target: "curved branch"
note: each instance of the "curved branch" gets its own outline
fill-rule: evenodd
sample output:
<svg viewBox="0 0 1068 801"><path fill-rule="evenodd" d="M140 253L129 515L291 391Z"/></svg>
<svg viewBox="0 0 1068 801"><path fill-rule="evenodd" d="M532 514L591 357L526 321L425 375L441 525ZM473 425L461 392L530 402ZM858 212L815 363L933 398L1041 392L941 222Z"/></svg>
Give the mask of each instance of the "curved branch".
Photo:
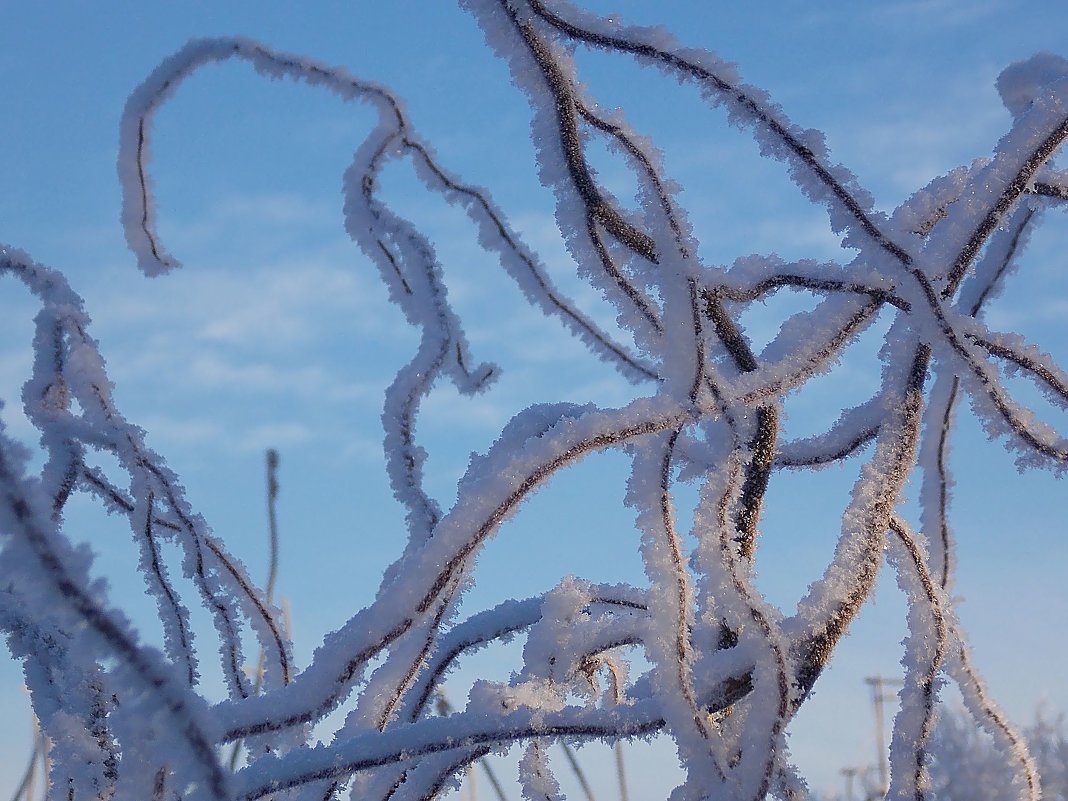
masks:
<svg viewBox="0 0 1068 801"><path fill-rule="evenodd" d="M893 514L889 526L907 553L918 587L898 567L898 580L909 597L916 616L921 608L929 612L934 631L933 644L928 642L930 633L925 620L922 628L911 618L909 636L906 641L906 682L903 690L901 710L896 722L892 753L911 749L911 774L906 778L892 769L893 784L905 788L896 790L902 796L909 791L917 801L924 801L928 747L936 719L937 679L946 658L951 627L945 609L948 600L932 578L922 547L900 517ZM914 713L909 704L917 690L921 707L919 725L913 723Z"/></svg>
<svg viewBox="0 0 1068 801"><path fill-rule="evenodd" d="M444 718L428 719L381 733L370 733L336 745L281 757L267 757L235 774L235 798L251 801L270 793L385 765L410 763L429 755L455 751L473 751L484 746L496 747L540 737L567 737L583 740L603 738L626 739L654 733L665 726L657 704L651 700L637 702L627 707L627 714L622 717L617 709L580 708L569 707L557 712L519 708L502 718L487 724L483 710L459 712ZM701 695L702 708L708 713L723 711L751 690L748 675L723 678Z"/></svg>
<svg viewBox="0 0 1068 801"><path fill-rule="evenodd" d="M796 703L800 703L808 694L829 659L834 648L873 590L892 513L915 459L923 406L923 387L932 353L927 346L905 343L897 344L897 355L911 351L911 363L907 376L889 375L884 382L886 396L893 399L891 415L881 427L877 436L871 469L859 479L853 493L853 501L843 518L843 532L836 550L835 559L798 605L797 612L783 627L794 642L794 652L799 662ZM893 386L900 380L905 386ZM885 357L893 364L891 355Z"/></svg>
<svg viewBox="0 0 1068 801"><path fill-rule="evenodd" d="M1068 137L1068 118L1061 112L1038 144L1026 149L1008 146L1002 148L994 162L981 174L983 193L987 195L1001 187L999 194L958 254L949 272L947 283L941 294L943 300L951 297L960 285L968 268L978 254L982 246L1002 222L1011 208L1026 191L1034 176L1048 161ZM1021 121L1020 126L1038 116L1040 125L1043 117L1058 113L1056 109L1047 110L1046 106L1054 106L1047 101L1037 102L1032 110ZM1006 161L1015 168L1007 181L999 177L1006 169L1002 162ZM1015 144L1014 137L1010 133L1003 145ZM1024 153L1021 161L1020 150Z"/></svg>
<svg viewBox="0 0 1068 801"><path fill-rule="evenodd" d="M766 277L751 285L743 288L724 284L720 284L705 290L708 295L716 296L737 302L752 302L783 287L808 290L819 293L844 293L866 295L874 301L892 305L905 312L911 310L911 304L891 291L876 287L867 286L859 282L787 273L783 273Z"/></svg>
<svg viewBox="0 0 1068 801"><path fill-rule="evenodd" d="M533 409L515 419L489 455L473 462L461 483L455 509L438 524L434 536L409 557L406 582L385 582L373 604L352 617L341 629L329 635L310 666L288 686L273 693L268 701L263 695L216 706L221 725L220 740L225 741L283 729L320 719L339 704L366 663L425 618L457 576L465 575L474 554L531 492L557 470L598 449L621 446L634 439L678 426L691 417L672 405L641 400L619 411L586 410L576 418L565 417L549 429L556 434L550 437L539 425L536 435L516 445L507 436L522 430L523 425L541 421L545 410ZM481 477L510 476L508 482L492 481L479 485Z"/></svg>
<svg viewBox="0 0 1068 801"><path fill-rule="evenodd" d="M904 265L911 265L913 260L906 250L891 239L879 226L874 215L857 198L865 194L855 184L855 179L842 168L826 166L817 148L804 140L811 139L811 132L802 132L784 119L779 109L767 103L763 95L728 77L728 69L711 54L685 50L673 41L664 47L666 37L664 31L632 27L628 28L625 36L616 35L600 21L590 18L579 24L547 8L543 0L527 0L532 12L541 20L569 38L605 49L629 53L698 83L746 122L767 133L777 145L767 155L778 158L786 157L823 187L825 193L817 193L810 182L801 182L802 190L813 199L822 200L845 212L846 218L873 243Z"/></svg>
<svg viewBox="0 0 1068 801"><path fill-rule="evenodd" d="M191 757L190 764L201 777L212 797L222 801L229 799L228 783L211 742L205 734L197 697L173 680L170 667L151 651L137 644L136 638L127 628L124 622L87 593L88 579L68 566L69 555L62 553L63 547L48 526L48 518L30 503L35 496L9 462L9 443L0 437L0 511L5 519L3 528L29 550L35 563L31 569L28 559L23 565L36 573L36 580L49 590L51 603L67 610L90 633L102 650L118 659L140 688L140 700L128 699L128 703L152 710L173 724L175 732Z"/></svg>
<svg viewBox="0 0 1068 801"><path fill-rule="evenodd" d="M862 404L844 411L828 431L821 435L780 444L774 464L776 468L798 468L823 466L850 457L876 438L882 424L883 400L880 394Z"/></svg>
<svg viewBox="0 0 1068 801"><path fill-rule="evenodd" d="M483 238L482 243L500 254L502 264L531 301L540 306L545 313L557 315L585 341L594 345L602 357L614 362L631 379L658 379L655 370L630 354L570 303L552 283L536 255L522 244L517 234L508 227L501 212L494 207L484 191L459 184L433 159L425 145L405 137L404 143L407 149L414 154L437 185L460 203L487 233Z"/></svg>

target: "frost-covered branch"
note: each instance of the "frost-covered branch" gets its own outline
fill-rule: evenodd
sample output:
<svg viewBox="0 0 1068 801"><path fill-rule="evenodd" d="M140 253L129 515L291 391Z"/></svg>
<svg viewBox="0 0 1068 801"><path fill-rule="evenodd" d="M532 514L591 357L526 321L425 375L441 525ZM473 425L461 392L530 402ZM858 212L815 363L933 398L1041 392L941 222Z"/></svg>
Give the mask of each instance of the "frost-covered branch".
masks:
<svg viewBox="0 0 1068 801"><path fill-rule="evenodd" d="M1006 69L997 86L1014 119L991 159L937 178L890 213L881 212L850 171L833 162L819 132L800 129L768 96L711 53L683 47L667 32L600 19L561 0L462 0L528 100L541 180L553 193L558 225L577 270L615 310L623 337L609 333L551 280L543 258L524 242L486 188L470 185L449 170L388 88L243 38L194 41L165 61L133 92L121 122L119 164L125 237L145 274L177 269L159 234L150 165L154 117L188 76L212 63L238 58L268 77L295 80L371 106L378 116L344 174L344 225L419 338L385 393L382 421L387 480L405 513L406 539L370 601L324 638L307 665L297 667L269 585L263 592L186 501L177 478L119 409L83 304L62 276L12 249L0 250L0 272L20 280L37 299L33 371L21 398L47 458L32 477L13 441L0 433L0 628L25 668L34 706L52 748L53 783L71 799L335 797L342 792L379 801L432 798L484 755L522 743L521 784L531 798L560 796L546 753L552 742L622 741L662 731L674 739L688 776L677 798L801 799L807 791L787 757L786 731L869 598L887 549L909 603L906 680L891 753L896 797L925 799L940 687L958 683L970 714L994 737L1015 774L1018 798L1037 799L1038 783L1023 741L993 703L970 659L949 595L955 562L950 522L952 431L965 395L982 424L1031 465L1061 470L1068 461L1068 437L1016 401L1005 377L1023 374L1055 405L1068 408L1068 372L1040 347L983 321L984 306L1011 280L1035 222L1068 197L1068 178L1051 164L1068 132L1068 65L1044 56ZM480 243L536 307L635 385L633 400L613 408L545 401L517 413L486 452L471 459L450 505L431 495L419 425L426 397L446 379L464 396L485 391L503 368L474 358L430 234L395 210L379 185L384 171L401 159L412 166L423 187L466 212ZM698 251L699 231L654 143L586 89L575 53L584 47L624 55L693 85L787 170L803 196L823 208L851 255L840 263L745 254L729 266L706 264ZM459 615L459 603L485 545L540 487L570 466L606 449L629 457L626 502L634 513L646 579L642 586L607 586L571 577L533 597ZM794 609L777 608L757 587L763 509L779 473L848 462L859 468L832 557ZM63 511L77 494L125 520L138 550L142 575L164 633L162 650L146 647L94 577L89 554L72 546ZM837 369L843 353L880 319L888 321L877 362L878 390L819 434L801 440L783 437L784 406L795 392ZM516 637L525 645L509 681L475 683L464 707L437 718L429 707L451 670L471 653ZM766 347L755 349L739 321L744 311L782 289L812 295L815 304L784 319ZM613 196L591 165L594 141L619 152L637 187L634 207ZM193 602L211 615L226 697L210 701L199 676L205 633L193 630ZM917 470L923 474L919 525L906 521L901 492ZM244 672L244 645L252 636L265 657L253 683ZM241 740L248 753L235 772L224 768L224 747ZM692 521L678 513L680 489L699 497ZM117 460L118 475L92 465L96 452ZM175 571L191 579L196 592L183 593Z"/></svg>

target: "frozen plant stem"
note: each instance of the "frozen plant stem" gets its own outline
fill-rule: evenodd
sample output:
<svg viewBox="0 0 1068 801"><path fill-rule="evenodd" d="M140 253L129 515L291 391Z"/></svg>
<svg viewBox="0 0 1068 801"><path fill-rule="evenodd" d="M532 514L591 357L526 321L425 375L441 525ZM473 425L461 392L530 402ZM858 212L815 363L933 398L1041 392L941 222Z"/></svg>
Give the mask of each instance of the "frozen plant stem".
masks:
<svg viewBox="0 0 1068 801"><path fill-rule="evenodd" d="M507 801L505 791L492 767L485 758L479 757L477 762L482 768L493 789L498 801ZM435 706L437 713L442 716L448 716L453 710L442 688L438 688ZM471 783L471 797L475 797L475 779L474 772L469 765L464 774Z"/></svg>
<svg viewBox="0 0 1068 801"><path fill-rule="evenodd" d="M39 772L47 779L47 744L40 730L35 716L32 727L32 745L30 757L21 779L12 797L12 801L34 801L37 780Z"/></svg>
<svg viewBox="0 0 1068 801"><path fill-rule="evenodd" d="M270 448L265 453L266 475L266 495L268 518L269 542L269 566L265 592L267 604L272 604L277 577L279 554L279 542L276 505L279 488L277 474L280 458L276 449ZM266 653L261 649L256 663L253 693L258 694L262 688L265 666ZM231 750L229 765L231 772L235 770L241 749L241 742L235 742ZM281 628L289 634L288 620Z"/></svg>
<svg viewBox="0 0 1068 801"><path fill-rule="evenodd" d="M119 165L125 237L142 270L153 276L179 268L159 235L150 161L155 116L186 79L209 64L233 59L367 106L377 115L344 174L344 229L374 267L419 341L386 390L382 418L386 478L405 515L406 539L366 607L355 609L299 670L273 603L278 563L277 452L266 453L271 565L262 591L185 499L181 483L118 407L82 302L60 273L11 248L0 249L0 273L21 282L37 301L32 374L22 393L27 416L41 434L45 465L32 475L14 442L0 430L0 622L13 655L24 661L32 702L50 746L52 791L72 801L335 799L345 792L367 801L422 801L443 793L480 760L500 800L505 794L483 758L517 744L523 751L519 778L525 798L555 800L562 795L546 755L551 745L600 740L615 746L621 798L626 801L620 743L660 732L672 737L687 775L678 799L802 799L808 793L785 748L786 731L870 595L886 558L910 602L902 702L890 750L890 798L926 800L933 727L944 682L956 682L976 723L992 734L1014 778L1015 798L1038 801L1041 789L1024 741L997 709L973 665L949 595L955 562L949 521L952 433L966 395L979 421L1028 465L1062 472L1068 464L1068 439L1014 398L1006 371L1028 378L1059 408L1068 408L1068 375L1053 358L1015 333L991 330L982 312L1018 266L1033 225L1068 199L1068 179L1051 165L1068 134L1068 63L1047 55L1009 67L997 83L1013 119L992 156L930 183L889 214L878 211L853 173L832 161L819 135L796 126L772 100L709 52L681 46L666 33L599 18L563 0L461 0L528 100L541 177L555 198L557 223L580 275L616 310L621 334L610 333L553 282L541 256L527 245L486 190L470 186L446 168L389 88L240 37L194 41L166 60L132 93L121 121ZM426 232L391 206L380 176L394 162L410 163L426 191L459 207L478 229L479 243L531 303L634 385L633 399L615 408L545 401L516 413L487 451L472 458L450 505L433 496L418 432L425 398L446 380L466 397L488 389L502 368L476 359L447 291L446 273ZM840 263L749 255L729 265L710 264L654 144L587 90L575 53L588 48L631 59L694 87L787 172L848 246ZM618 450L631 460L625 495L640 534L644 586L604 585L577 577L472 614L458 605L483 547L541 486L589 455ZM774 606L753 581L762 556L760 522L769 491L784 470L811 471L832 463L856 470L853 492L843 500L837 548L795 609ZM147 647L67 534L62 513L77 494L128 523L163 634L162 649ZM872 374L878 390L820 434L791 441L781 428L785 400L829 371L877 318L890 321ZM433 699L458 661L517 636L525 646L509 680L472 685L463 708L433 714ZM754 350L738 320L745 310L783 287L815 297L814 306L788 316L766 350ZM591 166L591 148L601 141L618 153L638 188L634 205L615 198ZM217 655L225 698L211 700L201 682L201 660ZM905 520L901 489L920 474L920 523ZM680 487L699 496L692 522L678 519ZM192 604L207 610L215 631L194 631ZM108 454L117 477L91 465L95 450ZM649 670L633 676L627 661L638 648ZM259 655L253 677L244 672L249 643Z"/></svg>

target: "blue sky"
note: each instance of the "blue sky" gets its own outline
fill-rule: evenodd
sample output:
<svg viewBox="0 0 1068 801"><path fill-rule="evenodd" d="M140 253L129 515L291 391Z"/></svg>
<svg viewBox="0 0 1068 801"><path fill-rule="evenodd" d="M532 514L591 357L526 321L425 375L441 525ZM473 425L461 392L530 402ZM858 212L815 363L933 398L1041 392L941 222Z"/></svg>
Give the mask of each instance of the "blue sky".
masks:
<svg viewBox="0 0 1068 801"><path fill-rule="evenodd" d="M0 176L0 239L65 272L86 302L122 408L182 477L192 502L254 573L265 572L262 450L281 451L282 592L291 602L300 658L374 591L381 571L402 548L402 517L382 476L379 417L382 391L417 340L341 224L340 176L373 119L367 110L305 87L267 81L239 63L210 67L187 83L159 115L153 165L163 238L187 267L159 280L141 277L123 243L115 166L118 120L127 95L157 63L192 37L241 34L388 85L405 99L416 127L448 168L473 184L486 186L560 282L606 325L613 316L576 277L553 223L551 198L536 178L527 105L469 17L448 3L400 0L297 7L282 2L19 4L5 9L0 35ZM984 2L781 3L764 5L616 0L587 6L638 23L662 22L683 40L737 62L746 81L767 89L797 123L825 130L833 158L851 168L887 212L934 176L988 154L1010 122L992 84L1003 66L1036 52L1063 47L1068 10L1059 4ZM1011 456L966 421L953 448L959 459L954 522L960 544L959 611L995 697L1019 720L1029 719L1039 703L1068 710L1062 670L1068 649L1059 633L1068 605L1062 585L1064 486L1042 473L1017 474ZM465 219L398 170L386 177L397 206L434 235L476 358L498 362L505 372L492 391L471 401L444 386L430 398L420 428L433 488L447 501L471 451L483 451L514 412L537 400L622 403L632 390L534 310L481 252ZM578 57L582 78L605 106L623 105L632 124L661 145L711 264L752 253L845 260L819 209L807 205L779 165L761 160L750 138L669 78L639 71L626 60ZM486 551L465 610L544 591L568 572L598 581L643 581L630 512L622 509L626 462L608 453L591 459L549 483ZM838 769L871 761L870 709L864 675L896 673L905 612L891 575L884 575L876 602L864 613L792 730L791 749L817 789L839 786ZM808 478L784 477L772 492L758 570L760 585L775 602L792 605L830 557L852 472L832 469ZM1068 280L1060 262L1068 244L1053 214L1034 238L1032 255L987 319L1063 354ZM18 409L18 387L28 374L32 306L14 283L0 281L0 414L13 435L34 439ZM860 344L833 377L804 392L788 407L788 432L816 431L876 386L875 340ZM72 536L92 543L120 601L139 604L140 584L121 569L136 558L120 528L83 503L72 514ZM16 666L0 664L0 707L9 713L0 758L18 764L28 744L29 715ZM754 340L769 339L789 300L778 299L745 321ZM606 155L598 164L606 185L626 187L624 171ZM666 771L642 771L651 798L665 793ZM503 655L485 668L508 674Z"/></svg>

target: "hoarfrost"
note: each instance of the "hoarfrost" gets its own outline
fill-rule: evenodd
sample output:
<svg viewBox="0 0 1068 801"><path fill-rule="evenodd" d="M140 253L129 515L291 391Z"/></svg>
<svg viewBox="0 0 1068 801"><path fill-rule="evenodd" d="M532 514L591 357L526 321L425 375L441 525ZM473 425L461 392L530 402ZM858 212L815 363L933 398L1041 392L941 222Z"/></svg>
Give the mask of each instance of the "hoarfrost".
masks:
<svg viewBox="0 0 1068 801"><path fill-rule="evenodd" d="M386 571L373 601L324 639L307 667L297 670L277 610L186 501L177 479L115 406L108 375L81 302L61 275L14 249L0 249L0 272L22 281L39 300L33 372L22 397L48 458L32 477L19 448L0 432L0 626L24 668L36 712L51 742L53 782L66 782L70 798L333 798L349 785L353 797L419 799L442 792L459 772L486 754L522 742L521 784L528 799L562 798L545 751L553 741L621 740L667 730L688 772L673 798L803 798L806 786L789 761L785 733L872 590L887 554L910 601L904 689L891 752L895 797L926 798L928 753L942 684L958 683L970 713L991 733L1015 776L1017 798L1036 800L1040 791L1025 745L987 696L953 612L949 438L962 394L985 426L1030 464L1061 470L1068 462L1068 438L1017 402L1001 377L1005 368L1032 379L1055 404L1068 405L1068 376L1042 348L984 323L982 308L1010 277L1033 225L1068 198L1068 181L1049 165L1067 136L1068 61L1045 54L1006 69L997 86L1014 119L992 157L937 178L891 214L881 213L851 171L832 162L821 133L798 128L768 96L711 53L681 47L665 30L622 26L555 0L463 0L530 101L541 180L554 191L557 222L579 271L613 306L632 342L617 342L560 290L484 189L467 185L445 168L389 89L243 38L193 42L163 62L131 96L120 127L121 224L142 271L153 275L179 266L158 236L149 162L154 114L194 70L228 58L242 59L267 77L301 80L376 109L378 122L357 149L344 179L345 229L374 265L421 341L385 394L383 443L392 491L406 510L407 545ZM409 159L426 188L464 209L477 226L480 241L532 303L637 385L638 399L617 408L569 404L537 404L516 415L485 454L473 456L450 508L431 496L424 482L426 452L415 437L422 400L445 378L467 395L484 390L500 369L472 354L431 240L387 204L377 184L385 164ZM621 53L691 84L787 171L856 255L843 264L750 255L727 268L702 262L694 230L653 142L630 127L622 111L608 116L583 87L572 51L586 47ZM632 459L626 499L637 521L648 588L598 585L573 577L533 598L509 601L461 619L458 603L483 546L538 487L573 462L611 448ZM794 610L775 608L753 582L765 492L780 469L807 470L858 458L868 444L830 561ZM147 647L91 574L91 556L69 544L62 510L76 492L127 518L165 634L163 652ZM841 353L883 312L893 317L880 354L878 391L819 435L792 442L780 440L783 399L818 375L835 370ZM523 660L508 682L480 681L444 720L429 714L435 694L455 663L479 648L514 637L524 637ZM736 312L782 286L819 297L814 308L793 314L761 353L753 353ZM599 182L586 150L596 135L622 154L639 187L637 211L625 210ZM189 604L209 609L228 697L209 707L200 688L201 647L192 634ZM265 655L265 678L257 693L243 672L242 636L249 628ZM173 541L198 597L184 598L161 556L160 540ZM923 473L919 527L901 517L902 488L917 469ZM120 487L85 461L90 448L113 453L128 481ZM678 486L696 486L700 500L692 522L678 519ZM232 776L219 759L224 744L255 743ZM346 710L329 745L312 745L311 728ZM641 647L651 668L638 676L624 662L629 647Z"/></svg>

